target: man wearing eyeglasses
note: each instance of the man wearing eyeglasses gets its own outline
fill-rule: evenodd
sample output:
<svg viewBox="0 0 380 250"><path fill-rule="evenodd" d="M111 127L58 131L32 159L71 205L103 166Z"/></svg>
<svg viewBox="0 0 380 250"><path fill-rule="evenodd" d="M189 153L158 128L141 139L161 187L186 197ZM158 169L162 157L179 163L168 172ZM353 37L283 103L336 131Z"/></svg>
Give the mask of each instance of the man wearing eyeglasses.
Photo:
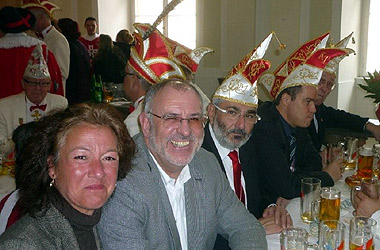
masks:
<svg viewBox="0 0 380 250"><path fill-rule="evenodd" d="M267 249L264 228L246 209L233 192L214 155L201 148L204 134L201 96L195 88L184 80L171 79L152 86L148 91L145 97L145 107L139 118L142 132L134 137L137 147L137 154L134 159L132 171L118 184L112 197L102 210L102 217L98 227L104 249L213 249L217 233L221 233L229 238L231 249Z"/></svg>
<svg viewBox="0 0 380 250"><path fill-rule="evenodd" d="M257 83L257 79L263 72L269 68L269 62L261 59L252 57L249 61L246 60L247 56L233 68L226 78L218 88L212 98L212 102L208 107L208 112L209 122L205 128L205 137L202 147L211 152L216 156L220 164L222 170L225 174L229 182L231 188L235 193L239 199L246 207L262 224L267 234L279 233L285 228L292 225L292 221L286 210L282 207L272 206L263 213L261 209L261 196L257 174L255 159L252 148L248 142L255 124L260 118L257 114L258 100ZM228 245L227 237L220 234L217 238L214 248L218 250L230 249ZM250 53L254 54L255 50ZM263 70L256 70L259 68Z"/></svg>
<svg viewBox="0 0 380 250"><path fill-rule="evenodd" d="M0 140L11 138L13 130L19 125L33 121L37 121L48 112L56 108L65 108L68 104L67 99L62 96L48 93L51 86L51 80L47 65L42 55L42 50L41 45L37 45L32 54L24 73L22 81L21 81L24 91L19 94L0 99Z"/></svg>
<svg viewBox="0 0 380 250"><path fill-rule="evenodd" d="M308 128L309 134L316 149L320 152L325 133L326 128L340 128L358 132L361 132L366 130L372 133L376 140L380 141L380 127L369 122L368 123L369 118L364 118L357 115L353 114L327 106L323 103L332 90L334 89L336 80L335 68L332 70L329 68L323 72L320 82L318 84L318 95L315 102L316 110L313 120Z"/></svg>
<svg viewBox="0 0 380 250"><path fill-rule="evenodd" d="M372 133L376 140L380 141L380 127L368 122L368 118L364 118L353 114L324 105L323 103L327 97L334 88L336 83L336 72L340 62L345 56L341 57L338 57L328 63L324 69L322 76L318 84L318 94L315 102L316 110L313 120L308 128L308 131L314 145L318 152L320 151L324 138L326 128L340 128L358 132L361 132L366 130ZM352 33L333 46L335 48L346 48L350 40L353 33ZM354 50L347 48L349 53L354 53Z"/></svg>

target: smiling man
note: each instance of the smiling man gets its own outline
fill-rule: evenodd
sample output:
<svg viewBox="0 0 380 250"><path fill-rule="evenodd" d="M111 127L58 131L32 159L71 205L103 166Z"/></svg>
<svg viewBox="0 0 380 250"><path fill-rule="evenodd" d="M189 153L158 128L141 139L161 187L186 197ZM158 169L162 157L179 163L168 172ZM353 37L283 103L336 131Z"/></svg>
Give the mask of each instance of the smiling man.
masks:
<svg viewBox="0 0 380 250"><path fill-rule="evenodd" d="M317 85L321 77L323 69L329 61L338 56L347 54L346 50L336 49L323 49L328 38L328 33L303 45L297 50L273 73L263 74L260 80L274 99L274 102L265 102L259 107L258 112L262 119L255 125L252 136L259 176L261 192L263 196L263 203L264 207L271 203L276 202L277 197L282 197L286 199L290 199L300 196L301 179L307 177L314 177L320 179L322 186L331 186L341 178L340 168L343 164L341 159L332 163L322 170L322 160L313 145L306 129L310 124L316 111L315 104L317 97Z"/></svg>
<svg viewBox="0 0 380 250"><path fill-rule="evenodd" d="M203 140L203 122L201 97L198 91L190 84L182 80L171 79L151 87L145 97L146 104L143 112L139 117L141 125L142 133L133 138L138 146L133 169L127 177L118 183L115 194L103 211L102 218L99 227L99 231L104 249L212 249L218 232L229 238L231 249L267 249L264 229L254 216L249 213L233 192L214 155L201 148Z"/></svg>

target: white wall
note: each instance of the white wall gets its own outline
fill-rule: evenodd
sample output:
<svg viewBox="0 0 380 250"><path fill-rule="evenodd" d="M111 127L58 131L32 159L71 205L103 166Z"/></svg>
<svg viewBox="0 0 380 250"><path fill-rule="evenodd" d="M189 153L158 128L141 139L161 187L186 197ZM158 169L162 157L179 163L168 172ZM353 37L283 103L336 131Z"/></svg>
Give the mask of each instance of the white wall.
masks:
<svg viewBox="0 0 380 250"><path fill-rule="evenodd" d="M98 0L98 18L99 34L109 34L114 41L118 32L122 29L128 29L128 25L129 23L127 18L128 14L128 1L124 0L114 0L110 1L102 0Z"/></svg>

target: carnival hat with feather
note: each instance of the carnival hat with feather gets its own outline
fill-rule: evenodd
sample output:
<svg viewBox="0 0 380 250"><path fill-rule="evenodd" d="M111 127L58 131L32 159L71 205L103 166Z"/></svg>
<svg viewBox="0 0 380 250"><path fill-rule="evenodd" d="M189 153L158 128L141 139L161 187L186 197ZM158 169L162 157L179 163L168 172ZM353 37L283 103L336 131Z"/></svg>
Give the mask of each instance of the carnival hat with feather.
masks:
<svg viewBox="0 0 380 250"><path fill-rule="evenodd" d="M232 69L218 88L213 96L213 99L218 98L251 106L256 107L258 106L258 101L257 80L261 74L270 68L270 62L266 60L262 59L268 47L274 33L270 33L261 43L248 54L236 65Z"/></svg>
<svg viewBox="0 0 380 250"><path fill-rule="evenodd" d="M334 48L325 48L329 36L329 32L304 44L300 47L277 68L274 73L265 73L260 77L259 81L266 89L273 98L276 98L279 93L286 88L297 86L317 86L322 75L323 70L331 60L339 56L344 56L348 54L348 51L344 49Z"/></svg>
<svg viewBox="0 0 380 250"><path fill-rule="evenodd" d="M188 70L193 74L196 72L200 61L203 57L205 55L213 51L212 49L205 47L200 47L192 50L175 41L172 40L165 36L158 30L156 28L162 20L172 9L179 4L183 0L173 0L165 7L163 11L152 25L139 23L133 24L137 31L134 33L135 45L131 47L131 55L128 61L128 63L139 75L152 84L156 84L166 79L173 78L177 78L186 79L186 72L184 72L184 68Z"/></svg>

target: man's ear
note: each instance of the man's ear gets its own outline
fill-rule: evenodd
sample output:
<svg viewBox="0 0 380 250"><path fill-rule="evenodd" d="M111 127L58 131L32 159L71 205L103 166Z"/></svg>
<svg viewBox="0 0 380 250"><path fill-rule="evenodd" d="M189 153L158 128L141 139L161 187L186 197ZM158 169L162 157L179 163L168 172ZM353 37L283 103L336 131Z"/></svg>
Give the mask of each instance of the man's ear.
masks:
<svg viewBox="0 0 380 250"><path fill-rule="evenodd" d="M288 107L291 101L291 96L289 94L285 93L283 93L283 95L281 97L281 103L285 106L287 107L287 105Z"/></svg>
<svg viewBox="0 0 380 250"><path fill-rule="evenodd" d="M215 104L209 103L207 107L208 116L210 124L213 125L215 116L216 116L216 109L214 105Z"/></svg>
<svg viewBox="0 0 380 250"><path fill-rule="evenodd" d="M143 132L144 137L147 137L149 135L150 127L150 123L149 118L147 113L143 112L139 115L139 120L141 128L142 134Z"/></svg>

